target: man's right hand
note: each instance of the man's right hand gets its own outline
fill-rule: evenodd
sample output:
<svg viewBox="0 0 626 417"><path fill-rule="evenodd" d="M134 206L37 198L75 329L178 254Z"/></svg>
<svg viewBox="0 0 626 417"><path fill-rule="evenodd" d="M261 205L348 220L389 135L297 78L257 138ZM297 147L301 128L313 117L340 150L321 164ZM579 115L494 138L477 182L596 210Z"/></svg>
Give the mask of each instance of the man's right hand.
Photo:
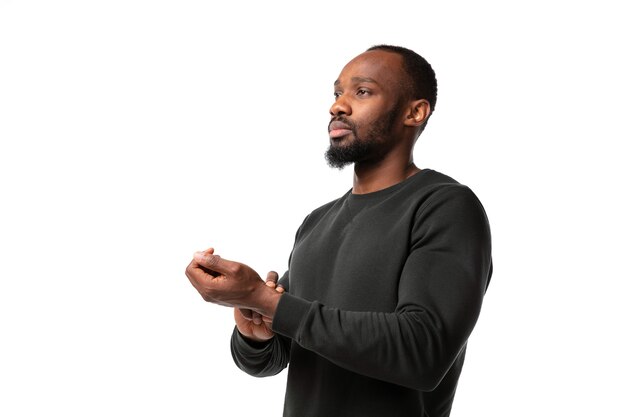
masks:
<svg viewBox="0 0 626 417"><path fill-rule="evenodd" d="M273 337L274 333L271 329L271 320L254 311L247 309L234 308L234 314L236 325L240 333L245 337L251 340L259 342L267 341ZM267 275L266 281L266 285L270 287L275 288L277 292L284 292L284 288L280 286L277 286L278 274L271 270Z"/></svg>

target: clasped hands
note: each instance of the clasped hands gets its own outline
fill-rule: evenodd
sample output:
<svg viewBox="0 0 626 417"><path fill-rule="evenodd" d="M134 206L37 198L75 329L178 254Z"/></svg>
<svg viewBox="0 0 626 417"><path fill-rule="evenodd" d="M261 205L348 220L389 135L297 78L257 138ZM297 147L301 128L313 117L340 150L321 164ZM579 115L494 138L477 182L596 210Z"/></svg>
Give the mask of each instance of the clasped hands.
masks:
<svg viewBox="0 0 626 417"><path fill-rule="evenodd" d="M268 273L266 281L262 280L256 271L244 264L224 259L214 253L214 249L210 248L204 251L195 253L192 260L186 269L186 274L191 283L201 295L205 301L225 306L234 307L236 324L240 332L245 336L253 340L262 341L270 339L273 335L271 324L279 299L284 290L281 286L277 285L278 274L272 271Z"/></svg>

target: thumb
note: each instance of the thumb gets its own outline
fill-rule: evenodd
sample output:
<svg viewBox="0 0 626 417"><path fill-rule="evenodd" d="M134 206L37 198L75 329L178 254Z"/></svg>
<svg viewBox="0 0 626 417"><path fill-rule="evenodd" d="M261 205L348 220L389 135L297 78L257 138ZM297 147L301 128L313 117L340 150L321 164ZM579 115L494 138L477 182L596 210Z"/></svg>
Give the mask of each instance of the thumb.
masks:
<svg viewBox="0 0 626 417"><path fill-rule="evenodd" d="M269 271L271 272L268 272L266 280L266 285L272 288L276 288L277 284L278 276L277 272L273 271Z"/></svg>
<svg viewBox="0 0 626 417"><path fill-rule="evenodd" d="M196 252L194 255L194 260L201 266L208 269L225 275L231 273L236 263L222 258L218 255L213 254L206 252Z"/></svg>

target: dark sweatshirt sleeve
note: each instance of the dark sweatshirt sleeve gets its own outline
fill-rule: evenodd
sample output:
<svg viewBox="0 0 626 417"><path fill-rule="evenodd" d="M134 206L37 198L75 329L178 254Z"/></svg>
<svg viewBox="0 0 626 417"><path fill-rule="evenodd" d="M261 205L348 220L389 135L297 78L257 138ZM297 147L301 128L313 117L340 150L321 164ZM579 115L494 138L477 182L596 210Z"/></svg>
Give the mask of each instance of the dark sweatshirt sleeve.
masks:
<svg viewBox="0 0 626 417"><path fill-rule="evenodd" d="M291 340L284 336L276 334L273 338L265 342L256 342L245 338L238 330L236 325L231 337L231 354L234 361L238 368L252 376L261 377L272 376L277 374L283 370L289 363ZM288 291L289 286L288 271L280 278L278 283Z"/></svg>
<svg viewBox="0 0 626 417"><path fill-rule="evenodd" d="M284 336L276 335L271 339L265 342L256 342L245 339L235 326L231 339L231 353L235 363L243 371L253 376L259 377L272 376L277 374L285 368L289 362L290 340Z"/></svg>
<svg viewBox="0 0 626 417"><path fill-rule="evenodd" d="M468 188L460 186L436 193L426 204L416 211L412 232L411 249L403 268L398 286L398 303L394 312L347 311L328 307L316 301L308 301L286 293L281 297L273 323L273 331L290 338L301 346L348 370L374 378L419 390L430 391L437 387L464 346L477 320L491 273L491 244L488 220L480 202ZM394 279L382 276L378 279Z"/></svg>

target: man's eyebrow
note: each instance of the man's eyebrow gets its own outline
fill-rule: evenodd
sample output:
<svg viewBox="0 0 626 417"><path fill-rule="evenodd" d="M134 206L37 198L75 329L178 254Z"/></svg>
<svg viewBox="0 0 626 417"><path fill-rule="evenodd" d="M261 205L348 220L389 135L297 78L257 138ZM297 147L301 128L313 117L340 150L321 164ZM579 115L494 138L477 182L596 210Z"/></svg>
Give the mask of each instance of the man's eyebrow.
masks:
<svg viewBox="0 0 626 417"><path fill-rule="evenodd" d="M367 77L360 77L356 76L358 77L352 77L351 80L354 83L372 83L379 84L377 81L371 78ZM339 79L337 79L334 83L335 86L339 85L340 83Z"/></svg>
<svg viewBox="0 0 626 417"><path fill-rule="evenodd" d="M362 82L369 83L373 83L377 84L379 83L375 80L371 78L365 77L352 77L351 80L352 82L357 83L364 83Z"/></svg>

